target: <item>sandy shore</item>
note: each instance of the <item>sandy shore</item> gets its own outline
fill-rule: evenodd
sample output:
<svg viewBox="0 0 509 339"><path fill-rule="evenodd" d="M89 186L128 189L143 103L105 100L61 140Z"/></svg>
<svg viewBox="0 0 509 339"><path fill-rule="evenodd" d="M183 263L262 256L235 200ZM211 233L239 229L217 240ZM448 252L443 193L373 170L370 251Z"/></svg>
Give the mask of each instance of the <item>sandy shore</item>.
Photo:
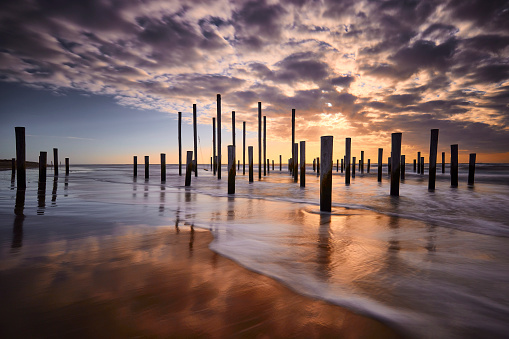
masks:
<svg viewBox="0 0 509 339"><path fill-rule="evenodd" d="M219 338L229 337L370 338L393 338L399 335L379 322L353 313L342 308L298 295L272 279L249 271L208 249L212 236L208 231L193 229L186 225L172 227L122 229L120 234L51 241L32 245L30 251L15 253L20 249L13 247L10 257L0 263L0 289L2 296L0 311L0 338L58 337L107 338L146 337L196 337Z"/></svg>

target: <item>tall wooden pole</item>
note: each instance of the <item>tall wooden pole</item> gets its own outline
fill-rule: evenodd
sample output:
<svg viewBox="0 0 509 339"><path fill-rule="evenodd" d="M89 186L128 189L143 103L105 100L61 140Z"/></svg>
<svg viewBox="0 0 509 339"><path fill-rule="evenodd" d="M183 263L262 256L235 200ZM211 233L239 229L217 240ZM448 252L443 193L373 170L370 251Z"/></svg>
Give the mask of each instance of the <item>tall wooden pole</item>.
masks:
<svg viewBox="0 0 509 339"><path fill-rule="evenodd" d="M58 153L58 148L53 148L54 162L54 176L58 176L59 174L59 170Z"/></svg>
<svg viewBox="0 0 509 339"><path fill-rule="evenodd" d="M266 159L266 122L266 116L263 116L263 159ZM267 172L266 165L266 161L264 161L264 176L266 176Z"/></svg>
<svg viewBox="0 0 509 339"><path fill-rule="evenodd" d="M25 131L25 127L15 127L16 147L16 156L17 178L17 189L25 190L26 186L26 154Z"/></svg>
<svg viewBox="0 0 509 339"><path fill-rule="evenodd" d="M428 190L435 190L436 174L436 168L438 147L438 143L439 129L432 129L431 132L430 143L429 166L428 173L429 171L428 182Z"/></svg>
<svg viewBox="0 0 509 339"><path fill-rule="evenodd" d="M249 146L248 149L248 153L249 171L249 182L253 182L254 181L253 165L253 146Z"/></svg>
<svg viewBox="0 0 509 339"><path fill-rule="evenodd" d="M193 104L193 124L194 144L194 162L193 166L195 173L195 177L199 176L198 175L197 152L197 115L196 104Z"/></svg>
<svg viewBox="0 0 509 339"><path fill-rule="evenodd" d="M361 174L365 173L364 172L364 151L361 151L360 169Z"/></svg>
<svg viewBox="0 0 509 339"><path fill-rule="evenodd" d="M346 138L345 141L345 184L350 184L350 169L351 149L351 138Z"/></svg>
<svg viewBox="0 0 509 339"><path fill-rule="evenodd" d="M476 153L471 153L469 156L469 164L468 181L468 185L474 185L475 168L476 158Z"/></svg>
<svg viewBox="0 0 509 339"><path fill-rule="evenodd" d="M217 161L216 150L216 118L214 117L212 118L213 134L213 171L214 177L216 174L217 166L216 159Z"/></svg>
<svg viewBox="0 0 509 339"><path fill-rule="evenodd" d="M400 167L401 149L402 133L392 133L392 151L391 162L392 160L391 169L391 181L390 196L399 196L400 174L401 170Z"/></svg>
<svg viewBox="0 0 509 339"><path fill-rule="evenodd" d="M218 141L217 148L217 177L219 181L221 178L221 94L217 94L217 143Z"/></svg>
<svg viewBox="0 0 509 339"><path fill-rule="evenodd" d="M333 159L332 161L333 147L333 136L321 136L321 151L320 153L322 161L322 165L320 175L320 211L327 212L331 212L332 192L332 167Z"/></svg>
<svg viewBox="0 0 509 339"><path fill-rule="evenodd" d="M379 148L378 151L378 173L377 177L378 177L377 181L380 182L382 181L382 171L383 153L383 148Z"/></svg>
<svg viewBox="0 0 509 339"><path fill-rule="evenodd" d="M235 111L232 111L232 144L234 147L234 163L233 167L234 169L234 173L236 174L235 166L236 160L236 137L235 118Z"/></svg>
<svg viewBox="0 0 509 339"><path fill-rule="evenodd" d="M245 170L246 164L245 160L246 156L246 123L244 120L243 125L243 175L245 175Z"/></svg>
<svg viewBox="0 0 509 339"><path fill-rule="evenodd" d="M144 158L145 162L145 179L149 179L149 156L145 156Z"/></svg>
<svg viewBox="0 0 509 339"><path fill-rule="evenodd" d="M178 137L179 157L179 176L182 176L182 138L181 134L182 120L182 112L178 112Z"/></svg>
<svg viewBox="0 0 509 339"><path fill-rule="evenodd" d="M190 186L191 182L191 176L193 161L193 151L187 151L186 166L185 182L185 186Z"/></svg>
<svg viewBox="0 0 509 339"><path fill-rule="evenodd" d="M442 168L442 173L445 173L445 152L442 152L442 166L441 170Z"/></svg>
<svg viewBox="0 0 509 339"><path fill-rule="evenodd" d="M259 169L258 173L259 175L259 180L261 180L262 174L261 168L262 160L262 111L261 102L258 102L258 141Z"/></svg>
<svg viewBox="0 0 509 339"><path fill-rule="evenodd" d="M421 152L417 152L417 173L420 174L421 174Z"/></svg>
<svg viewBox="0 0 509 339"><path fill-rule="evenodd" d="M165 182L166 180L166 154L162 153L160 154L161 176L161 182Z"/></svg>
<svg viewBox="0 0 509 339"><path fill-rule="evenodd" d="M228 145L228 194L234 194L235 192L235 147L232 145Z"/></svg>
<svg viewBox="0 0 509 339"><path fill-rule="evenodd" d="M458 144L451 145L451 158L450 171L451 183L451 187L458 187L458 146Z"/></svg>
<svg viewBox="0 0 509 339"><path fill-rule="evenodd" d="M298 155L294 153L295 147L295 109L292 109L292 137L291 152L292 158L291 156L292 161L291 166L290 165L292 175L295 168L295 167L294 163L297 156Z"/></svg>

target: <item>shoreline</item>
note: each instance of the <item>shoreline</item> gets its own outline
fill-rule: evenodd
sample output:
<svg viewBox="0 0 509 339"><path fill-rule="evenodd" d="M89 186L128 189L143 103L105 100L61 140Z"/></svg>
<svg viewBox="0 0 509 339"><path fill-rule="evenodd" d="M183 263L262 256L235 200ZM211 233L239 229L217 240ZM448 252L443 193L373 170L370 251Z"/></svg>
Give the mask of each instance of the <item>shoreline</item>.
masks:
<svg viewBox="0 0 509 339"><path fill-rule="evenodd" d="M1 337L47 337L57 335L80 337L130 337L134 336L177 337L190 337L203 336L212 338L261 336L314 338L323 337L374 338L400 338L401 334L378 321L352 312L344 308L297 294L284 285L268 277L252 272L231 260L216 253L208 247L214 237L210 231L188 226L176 225L155 228L135 226L121 228L120 234L115 234L118 229L106 236L95 236L38 244L37 252L16 259L22 252L12 254L0 267L0 288L5 296L0 317ZM31 244L25 242L23 247L30 248Z"/></svg>

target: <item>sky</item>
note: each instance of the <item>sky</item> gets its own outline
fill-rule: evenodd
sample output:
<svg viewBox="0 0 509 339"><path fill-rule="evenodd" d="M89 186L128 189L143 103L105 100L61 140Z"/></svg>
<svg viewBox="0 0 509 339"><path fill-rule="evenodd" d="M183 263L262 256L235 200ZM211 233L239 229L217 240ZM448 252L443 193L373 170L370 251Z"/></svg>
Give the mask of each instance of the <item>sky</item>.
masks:
<svg viewBox="0 0 509 339"><path fill-rule="evenodd" d="M197 103L199 143L198 162L209 163L212 152L212 117L216 117L216 94L222 94L222 151L225 164L228 144L232 143L231 111L236 111L237 158L242 159L242 121L247 125L247 145L252 145L257 159L257 103L262 101L262 114L267 117L267 158L286 161L291 155L291 110L296 108L296 141L305 140L308 164L319 154L320 136L334 135L334 159L343 158L346 137L352 138L352 156L360 157L361 150L375 163L378 147L384 147L384 156L389 156L391 133L402 132L402 152L410 163L420 150L428 161L430 129L440 129L438 151L450 155L450 144L459 144L461 162L468 162L468 153L477 153L477 162L509 162L509 2L494 0L418 0L412 1L346 0L218 1L196 0L18 0L0 2L0 159L15 157L14 126L26 126L28 160L36 161L39 153L57 147L61 157L71 157L71 163L132 163L132 155L150 155L152 163L159 163L159 153L167 153L167 163L178 163L177 112L183 113L183 153L193 148L192 105Z"/></svg>

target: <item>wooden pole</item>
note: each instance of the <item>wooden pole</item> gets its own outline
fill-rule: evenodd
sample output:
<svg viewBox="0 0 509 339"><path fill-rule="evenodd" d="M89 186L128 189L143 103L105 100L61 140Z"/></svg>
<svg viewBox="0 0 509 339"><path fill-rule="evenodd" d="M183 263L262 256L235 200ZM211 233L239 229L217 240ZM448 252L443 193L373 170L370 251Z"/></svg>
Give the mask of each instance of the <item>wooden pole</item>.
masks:
<svg viewBox="0 0 509 339"><path fill-rule="evenodd" d="M356 161L356 157L353 157L352 164L352 178L355 178Z"/></svg>
<svg viewBox="0 0 509 339"><path fill-rule="evenodd" d="M344 156L341 160L341 173L343 173L344 169Z"/></svg>
<svg viewBox="0 0 509 339"><path fill-rule="evenodd" d="M228 194L234 194L235 192L235 147L232 145L228 145Z"/></svg>
<svg viewBox="0 0 509 339"><path fill-rule="evenodd" d="M313 159L313 172L317 171L316 170L316 159L317 158Z"/></svg>
<svg viewBox="0 0 509 339"><path fill-rule="evenodd" d="M253 182L254 181L253 174L253 146L249 146L248 149L248 153L249 171L249 182Z"/></svg>
<svg viewBox="0 0 509 339"><path fill-rule="evenodd" d="M424 157L421 157L421 175L424 175L424 167L425 169Z"/></svg>
<svg viewBox="0 0 509 339"><path fill-rule="evenodd" d="M391 181L390 196L399 196L400 174L401 170L400 165L401 153L401 149L402 133L392 133L392 151L391 162L392 160L391 169Z"/></svg>
<svg viewBox="0 0 509 339"><path fill-rule="evenodd" d="M405 172L406 168L405 168L406 166L405 155L401 155L401 165L400 163L401 171L401 181L404 181L405 179Z"/></svg>
<svg viewBox="0 0 509 339"><path fill-rule="evenodd" d="M418 152L417 155L417 173L420 174L421 174L421 152Z"/></svg>
<svg viewBox="0 0 509 339"><path fill-rule="evenodd" d="M320 211L325 212L331 212L332 192L332 166L333 162L332 158L333 150L333 136L321 136L321 151L322 165L320 177Z"/></svg>
<svg viewBox="0 0 509 339"><path fill-rule="evenodd" d="M181 134L182 116L182 112L178 112L178 138L179 156L179 176L182 176L182 139Z"/></svg>
<svg viewBox="0 0 509 339"><path fill-rule="evenodd" d="M279 163L280 173L282 170L282 155L279 155Z"/></svg>
<svg viewBox="0 0 509 339"><path fill-rule="evenodd" d="M451 158L450 171L451 183L451 187L458 187L458 146L458 144L451 145Z"/></svg>
<svg viewBox="0 0 509 339"><path fill-rule="evenodd" d="M160 154L161 170L161 182L165 182L166 180L166 154L162 153Z"/></svg>
<svg viewBox="0 0 509 339"><path fill-rule="evenodd" d="M266 116L263 116L263 159L266 159ZM266 176L267 172L266 166L266 162L264 160L264 176Z"/></svg>
<svg viewBox="0 0 509 339"><path fill-rule="evenodd" d="M145 179L148 179L149 177L149 156L146 156L144 157L145 161Z"/></svg>
<svg viewBox="0 0 509 339"><path fill-rule="evenodd" d="M47 152L40 151L39 164L39 182L46 182L46 178L47 174L46 172L47 164Z"/></svg>
<svg viewBox="0 0 509 339"><path fill-rule="evenodd" d="M337 159L336 166L336 171L338 174L339 170L339 159Z"/></svg>
<svg viewBox="0 0 509 339"><path fill-rule="evenodd" d="M416 170L416 159L413 159L413 171L415 174Z"/></svg>
<svg viewBox="0 0 509 339"><path fill-rule="evenodd" d="M137 177L137 156L133 156L133 177Z"/></svg>
<svg viewBox="0 0 509 339"><path fill-rule="evenodd" d="M235 111L232 111L232 144L234 147L234 163L233 168L235 175L236 173L235 167L236 159L236 137L235 118Z"/></svg>
<svg viewBox="0 0 509 339"><path fill-rule="evenodd" d="M476 161L476 153L471 153L469 156L469 166L468 181L468 185L472 186L473 184L474 186L475 165Z"/></svg>
<svg viewBox="0 0 509 339"><path fill-rule="evenodd" d="M295 152L295 109L292 109L292 142L292 146L291 150L292 154L291 159L292 159L291 166L291 173L294 174L295 164L295 159L297 158L297 154Z"/></svg>
<svg viewBox="0 0 509 339"><path fill-rule="evenodd" d="M65 158L65 175L68 176L69 176L69 158Z"/></svg>
<svg viewBox="0 0 509 339"><path fill-rule="evenodd" d="M305 148L306 142L304 141L300 141L300 187L305 187L305 163L306 165L305 158Z"/></svg>
<svg viewBox="0 0 509 339"><path fill-rule="evenodd" d="M11 180L13 181L15 177L16 167L16 160L17 159L13 158L11 160Z"/></svg>
<svg viewBox="0 0 509 339"><path fill-rule="evenodd" d="M213 172L214 176L216 175L217 167L217 162L216 164L217 159L216 152L216 118L214 117L212 118L213 134Z"/></svg>
<svg viewBox="0 0 509 339"><path fill-rule="evenodd" d="M237 171L240 171L240 160L236 161L238 162Z"/></svg>
<svg viewBox="0 0 509 339"><path fill-rule="evenodd" d="M350 169L351 149L351 138L346 138L345 141L345 184L350 184Z"/></svg>
<svg viewBox="0 0 509 339"><path fill-rule="evenodd" d="M270 172L270 167L269 163L270 163L269 159L266 159L266 160L265 164L266 162L267 172L267 176Z"/></svg>
<svg viewBox="0 0 509 339"><path fill-rule="evenodd" d="M294 157L293 166L293 170L294 182L298 182L298 162L299 164L298 157L298 143L295 143L294 146L293 154L295 155Z"/></svg>
<svg viewBox="0 0 509 339"><path fill-rule="evenodd" d="M246 163L245 159L246 157L246 123L244 120L243 125L243 175L245 175Z"/></svg>
<svg viewBox="0 0 509 339"><path fill-rule="evenodd" d="M317 176L321 175L320 174L320 157L317 157Z"/></svg>
<svg viewBox="0 0 509 339"><path fill-rule="evenodd" d="M388 157L388 176L391 176L392 170L392 160L391 158L393 157ZM391 154L392 156L392 151Z"/></svg>
<svg viewBox="0 0 509 339"><path fill-rule="evenodd" d="M444 175L445 171L445 152L442 152L442 172Z"/></svg>
<svg viewBox="0 0 509 339"><path fill-rule="evenodd" d="M274 160L272 160L272 169L274 172Z"/></svg>
<svg viewBox="0 0 509 339"><path fill-rule="evenodd" d="M16 149L16 165L18 174L17 177L17 189L25 190L26 186L26 154L25 131L25 127L15 127Z"/></svg>
<svg viewBox="0 0 509 339"><path fill-rule="evenodd" d="M54 176L58 176L59 175L59 171L58 154L58 150L57 148L53 148L54 162Z"/></svg>
<svg viewBox="0 0 509 339"><path fill-rule="evenodd" d="M429 171L428 182L428 190L435 190L436 184L435 186L436 180L436 168L438 147L438 143L439 129L432 129L431 132L430 143L429 166L428 173Z"/></svg>
<svg viewBox="0 0 509 339"><path fill-rule="evenodd" d="M221 95L217 93L217 155L217 175L219 181L221 178L221 126Z"/></svg>
<svg viewBox="0 0 509 339"><path fill-rule="evenodd" d="M187 151L186 168L185 182L185 186L190 186L191 182L191 174L193 162L193 151Z"/></svg>
<svg viewBox="0 0 509 339"><path fill-rule="evenodd" d="M382 181L382 170L383 148L379 148L378 151L378 177L377 181L380 182Z"/></svg>
<svg viewBox="0 0 509 339"><path fill-rule="evenodd" d="M361 151L360 169L361 174L365 173L364 172L364 151Z"/></svg>
<svg viewBox="0 0 509 339"><path fill-rule="evenodd" d="M198 175L197 156L197 115L196 104L193 104L193 124L194 144L194 160L193 167L195 175L196 178Z"/></svg>
<svg viewBox="0 0 509 339"><path fill-rule="evenodd" d="M210 170L213 171L213 158L211 155L210 160Z"/></svg>
<svg viewBox="0 0 509 339"><path fill-rule="evenodd" d="M258 141L259 169L258 173L259 179L260 180L261 180L262 174L261 168L262 160L262 111L261 102L258 102Z"/></svg>

